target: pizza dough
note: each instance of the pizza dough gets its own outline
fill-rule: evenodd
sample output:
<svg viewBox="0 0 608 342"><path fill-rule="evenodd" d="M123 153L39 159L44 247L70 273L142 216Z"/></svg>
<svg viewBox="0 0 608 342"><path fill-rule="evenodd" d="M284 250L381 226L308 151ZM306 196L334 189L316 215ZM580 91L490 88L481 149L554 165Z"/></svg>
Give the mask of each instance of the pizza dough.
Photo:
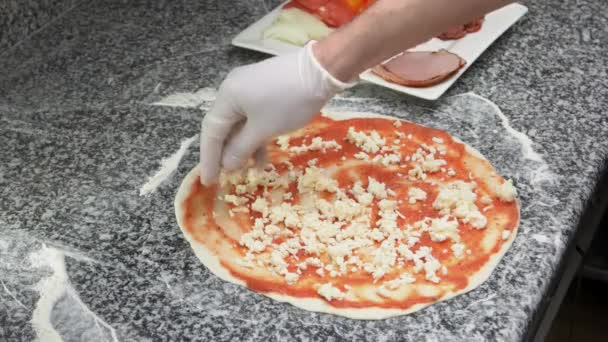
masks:
<svg viewBox="0 0 608 342"><path fill-rule="evenodd" d="M247 171L248 175L238 174L224 175L222 185L206 189L200 185L197 167L186 176L176 195L175 206L178 224L201 262L220 278L244 286L269 297L307 310L330 313L357 319L380 319L413 312L432 304L472 290L486 280L514 239L519 221L519 207L512 184L502 179L477 151L441 131L377 115L345 113L319 117L306 127L269 144L269 156L273 166L265 171ZM326 228L315 230L305 221L315 219L315 224ZM347 234L358 226L356 234Z"/></svg>

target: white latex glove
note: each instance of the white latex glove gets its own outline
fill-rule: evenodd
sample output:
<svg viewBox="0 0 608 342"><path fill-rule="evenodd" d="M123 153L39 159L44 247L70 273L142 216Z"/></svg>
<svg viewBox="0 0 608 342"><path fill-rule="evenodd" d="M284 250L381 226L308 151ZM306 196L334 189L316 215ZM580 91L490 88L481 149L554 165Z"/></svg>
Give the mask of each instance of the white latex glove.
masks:
<svg viewBox="0 0 608 342"><path fill-rule="evenodd" d="M308 123L335 94L352 85L337 80L324 69L313 55L312 42L297 52L268 59L261 62L234 69L221 84L217 98L211 111L207 113L202 122L200 149L201 171L201 182L206 185L212 184L217 180L220 169L233 170L243 167L255 152L257 158L264 158L266 141L272 137L301 127Z"/></svg>

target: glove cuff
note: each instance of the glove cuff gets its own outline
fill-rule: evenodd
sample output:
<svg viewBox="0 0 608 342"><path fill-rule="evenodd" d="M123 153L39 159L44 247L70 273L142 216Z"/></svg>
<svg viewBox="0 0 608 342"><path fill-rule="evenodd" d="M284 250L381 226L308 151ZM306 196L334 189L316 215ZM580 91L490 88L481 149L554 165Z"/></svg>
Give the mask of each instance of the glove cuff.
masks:
<svg viewBox="0 0 608 342"><path fill-rule="evenodd" d="M357 80L350 82L344 82L339 80L329 73L319 62L313 52L312 48L316 41L312 40L304 46L305 53L309 58L312 62L315 68L321 73L324 83L325 84L330 84L335 90L335 92L340 92L345 90L357 84Z"/></svg>

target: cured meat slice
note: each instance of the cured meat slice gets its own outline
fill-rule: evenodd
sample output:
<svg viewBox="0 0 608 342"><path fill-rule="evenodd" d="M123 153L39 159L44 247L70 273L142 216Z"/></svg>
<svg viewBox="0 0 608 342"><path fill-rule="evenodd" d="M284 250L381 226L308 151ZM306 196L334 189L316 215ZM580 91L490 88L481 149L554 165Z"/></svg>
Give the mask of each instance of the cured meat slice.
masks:
<svg viewBox="0 0 608 342"><path fill-rule="evenodd" d="M463 25L459 25L452 27L446 31L436 37L443 40L453 40L462 38L470 33L478 32L481 28L485 17L481 17Z"/></svg>
<svg viewBox="0 0 608 342"><path fill-rule="evenodd" d="M435 85L444 81L453 75L466 64L466 61L459 56L446 50L440 50L435 52L419 51L407 51L385 63L377 66L372 69L373 72L387 81L410 87L427 87Z"/></svg>
<svg viewBox="0 0 608 342"><path fill-rule="evenodd" d="M438 36L439 39L446 40L450 40L459 39L463 37L467 34L467 32L465 28L465 25L459 25L453 27L442 33Z"/></svg>
<svg viewBox="0 0 608 342"><path fill-rule="evenodd" d="M465 25L465 29L467 33L471 33L478 32L481 28L484 20L484 16L466 24Z"/></svg>

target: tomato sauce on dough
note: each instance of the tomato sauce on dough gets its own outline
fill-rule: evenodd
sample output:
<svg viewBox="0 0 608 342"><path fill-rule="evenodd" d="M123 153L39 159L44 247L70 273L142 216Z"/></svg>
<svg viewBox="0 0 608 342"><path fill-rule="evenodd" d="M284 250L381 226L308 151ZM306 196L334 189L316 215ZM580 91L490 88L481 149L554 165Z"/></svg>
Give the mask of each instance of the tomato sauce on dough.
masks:
<svg viewBox="0 0 608 342"><path fill-rule="evenodd" d="M397 265L376 283L371 275L361 269L331 278L326 272L323 277L316 273L317 267L310 266L301 272L299 280L294 285L288 285L282 277L262 272L254 272L237 264L234 257L246 255L247 249L226 233L225 228L217 221L216 204L220 188L216 186L205 188L197 179L192 186L189 194L182 203L184 228L195 240L217 255L223 267L253 290L262 293L275 293L302 298L321 298L316 289L320 283L330 282L339 289L375 287L385 279L393 279L403 272L411 273L416 279L402 294L391 297L361 295L355 290L354 298L327 301L328 305L338 308L392 308L407 309L415 305L433 302L446 295L466 288L470 281L509 240L499 234L506 230L514 234L519 221L519 208L517 202L503 202L493 195L486 176L499 177L488 162L475 156L462 144L443 131L403 121L396 127L393 120L382 118L363 118L339 120L318 116L308 126L294 133L289 142L291 146L309 144L314 137L321 137L324 141L333 140L342 145L342 149L328 149L324 152L312 151L296 154L282 150L274 143L268 144L269 162L273 164L279 174L287 172L286 159L293 164L294 169L304 170L311 159L316 158L316 168L334 168L333 176L341 187L351 187L355 181L373 177L395 192L398 202L397 209L402 215L397 222L400 227L412 224L427 217L436 218L441 217L432 205L442 184L459 180L477 183L477 197L476 204L488 219L488 226L484 229L476 229L467 223L458 223L461 242L466 245L466 251L461 258L456 258L450 249L451 241L433 242L427 233L423 233L417 245L412 248L413 253L421 246L432 247L432 255L446 267L448 274L441 274L441 283L434 283L425 279L424 272L418 273L412 271L412 264ZM406 176L413 162L402 160L398 165L387 167L382 164L362 161L353 157L362 150L344 139L350 127L358 131L376 131L403 156L409 156L416 152L422 143L430 145L441 140L447 152L440 157L448 163L443 167L454 169L455 175L449 176L444 172L432 173L427 180L412 180ZM261 216L259 212L237 213L228 219L243 232L249 231L255 219ZM411 205L408 201L408 190L411 186L419 188L427 193L426 199ZM290 271L295 270L297 264L308 256L301 250L297 256L288 256L285 260ZM291 203L298 203L300 197L296 186L292 183L288 190L294 194ZM481 194L488 194L492 202L481 203ZM377 207L372 213L372 223L377 217ZM469 165L472 159L475 165ZM262 195L261 188L257 194Z"/></svg>

